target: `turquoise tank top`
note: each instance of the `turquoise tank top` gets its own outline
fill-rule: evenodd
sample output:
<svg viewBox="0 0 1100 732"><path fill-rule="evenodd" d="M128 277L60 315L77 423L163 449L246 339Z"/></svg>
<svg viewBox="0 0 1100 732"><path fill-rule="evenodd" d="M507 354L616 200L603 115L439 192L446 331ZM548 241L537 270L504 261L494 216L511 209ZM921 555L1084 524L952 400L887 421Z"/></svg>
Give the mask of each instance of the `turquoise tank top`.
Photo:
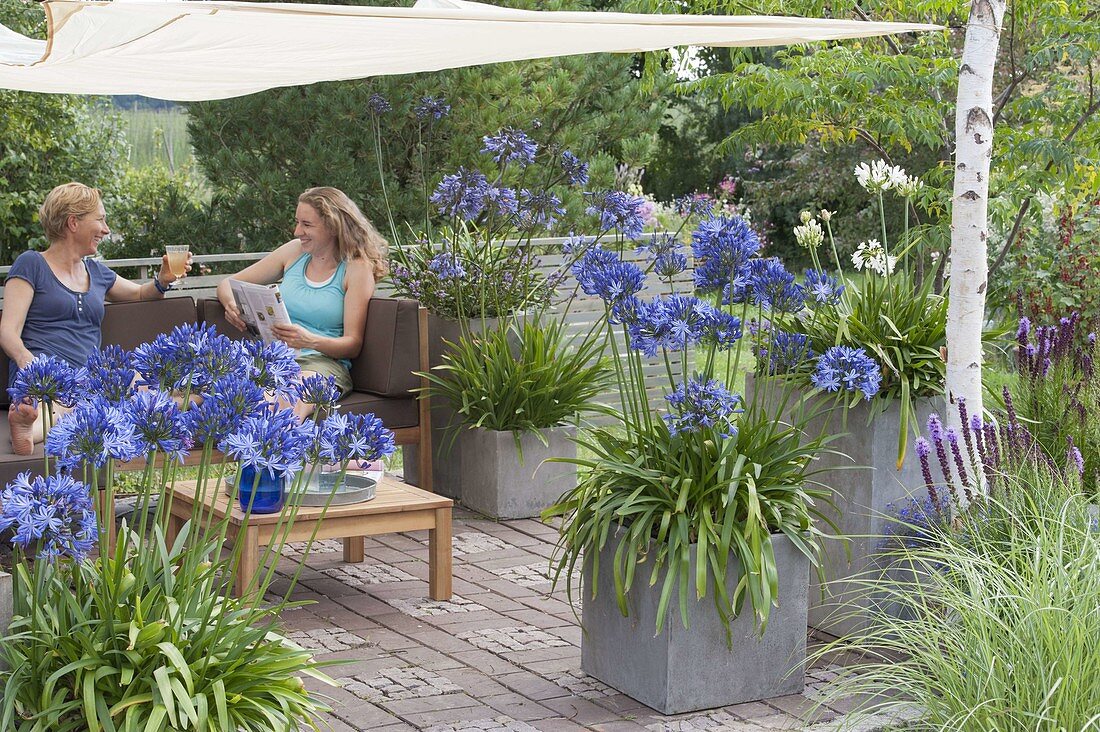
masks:
<svg viewBox="0 0 1100 732"><path fill-rule="evenodd" d="M309 283L305 277L305 270L312 256L307 253L301 255L286 271L280 288L287 310L292 322L316 334L327 337L342 337L344 333L344 308L345 290L343 285L345 276L346 262L340 262L333 276L327 284L318 287ZM315 349L302 349L302 355L317 354ZM350 360L339 359L345 367L350 368Z"/></svg>

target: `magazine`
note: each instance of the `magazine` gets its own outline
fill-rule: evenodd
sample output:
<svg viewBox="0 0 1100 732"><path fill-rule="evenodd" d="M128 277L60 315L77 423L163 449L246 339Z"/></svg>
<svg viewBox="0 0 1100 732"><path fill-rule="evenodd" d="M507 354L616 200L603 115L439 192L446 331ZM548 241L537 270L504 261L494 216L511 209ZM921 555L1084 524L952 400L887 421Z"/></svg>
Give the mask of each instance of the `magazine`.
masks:
<svg viewBox="0 0 1100 732"><path fill-rule="evenodd" d="M230 285L242 319L246 324L248 332L268 343L279 340L272 332L272 325L292 324L290 318L282 299L278 284L261 285L230 279Z"/></svg>

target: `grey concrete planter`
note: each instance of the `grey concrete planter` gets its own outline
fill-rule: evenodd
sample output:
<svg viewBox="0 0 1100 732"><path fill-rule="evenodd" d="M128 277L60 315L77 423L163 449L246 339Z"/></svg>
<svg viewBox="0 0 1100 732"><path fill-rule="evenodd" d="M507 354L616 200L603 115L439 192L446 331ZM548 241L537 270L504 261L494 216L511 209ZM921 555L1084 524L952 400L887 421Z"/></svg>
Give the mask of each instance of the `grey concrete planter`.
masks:
<svg viewBox="0 0 1100 732"><path fill-rule="evenodd" d="M924 482L914 444L921 432L910 429L907 453L900 471L897 467L900 407L896 401L868 423L870 405L862 402L848 412L846 426L840 413L831 414L827 428L831 434L848 433L830 443L829 447L847 456L850 460L832 455L822 455L817 465L819 469L837 468L816 477L834 490L835 511L826 511L837 525L839 534L849 538L850 557L839 542L826 542L823 565L827 583L821 587L815 574L811 576L809 625L839 636L866 630L871 618L871 609L880 605L884 600L867 592L863 581L877 577L882 570L877 557L885 537L896 524L891 520L907 498L925 496ZM942 399L926 398L915 402L917 421L922 430L932 412L942 412Z"/></svg>
<svg viewBox="0 0 1100 732"><path fill-rule="evenodd" d="M558 499L563 492L575 487L577 480L576 466L571 464L543 462L550 457L576 457L576 445L570 439L575 433L574 427L560 427L539 431L548 444L544 445L535 433L521 435L520 442L522 457L517 450L513 433L478 429L462 429L449 456L460 465L461 503L483 515L501 519L513 519L535 517Z"/></svg>
<svg viewBox="0 0 1100 732"><path fill-rule="evenodd" d="M803 689L806 652L806 623L809 562L785 536L773 537L779 582L779 608L773 607L766 632L761 637L755 630L751 612L744 612L732 623L732 648L727 646L725 630L713 603L713 588L689 609L689 627L684 629L675 600L671 603L662 631L654 636L661 582L650 588L647 581L649 570L641 570L627 598L629 614L624 618L616 603L612 570L615 542L610 539L601 552L597 597L591 598L591 576L587 564L584 577L582 654L581 667L587 674L664 714L676 714L797 693ZM734 590L735 565L732 559L726 581L727 593ZM690 573L694 577L695 561L693 552Z"/></svg>
<svg viewBox="0 0 1100 732"><path fill-rule="evenodd" d="M451 442L454 435L453 427L459 424L457 415L447 402L435 398L431 404L432 442L433 447L432 474L434 492L457 500L462 498L463 491L464 461L461 451ZM449 350L445 342L457 343L464 331L459 322L429 314L428 333L429 367L434 368L444 363L443 357ZM404 446L403 459L405 479L414 484L418 484L417 445ZM501 322L499 318L479 319L469 319L466 327L473 332L478 333L498 327Z"/></svg>
<svg viewBox="0 0 1100 732"><path fill-rule="evenodd" d="M822 429L826 435L838 435L826 447L841 454L822 453L814 464L815 479L833 489L834 508L822 510L836 525L836 534L848 538L847 547L841 541L824 541L821 560L826 582L821 584L816 570L811 573L809 599L809 625L838 636L865 631L869 627L873 609L890 611L891 601L868 592L865 581L879 578L889 569L881 565L879 555L883 547L883 539L896 524L891 520L908 497L924 497L925 491L915 444L932 412L943 412L943 397L929 397L915 400L917 430L909 430L906 458L899 471L897 464L901 406L895 401L869 421L871 404L863 401L850 410L837 409L808 424L807 432L815 436ZM746 383L746 392L750 394L760 380L750 375ZM821 526L822 531L833 532L828 526Z"/></svg>

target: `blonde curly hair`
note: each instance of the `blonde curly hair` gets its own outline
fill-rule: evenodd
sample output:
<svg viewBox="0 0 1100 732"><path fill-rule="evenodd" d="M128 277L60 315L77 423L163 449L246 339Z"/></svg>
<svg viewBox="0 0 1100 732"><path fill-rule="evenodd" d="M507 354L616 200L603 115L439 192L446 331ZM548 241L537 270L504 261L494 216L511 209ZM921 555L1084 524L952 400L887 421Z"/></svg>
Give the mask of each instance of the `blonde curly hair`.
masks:
<svg viewBox="0 0 1100 732"><path fill-rule="evenodd" d="M388 243L355 203L342 191L334 187L322 186L308 189L299 196L298 202L311 206L318 214L335 238L337 258L341 261L364 258L370 261L376 280L384 277L389 271L387 255Z"/></svg>

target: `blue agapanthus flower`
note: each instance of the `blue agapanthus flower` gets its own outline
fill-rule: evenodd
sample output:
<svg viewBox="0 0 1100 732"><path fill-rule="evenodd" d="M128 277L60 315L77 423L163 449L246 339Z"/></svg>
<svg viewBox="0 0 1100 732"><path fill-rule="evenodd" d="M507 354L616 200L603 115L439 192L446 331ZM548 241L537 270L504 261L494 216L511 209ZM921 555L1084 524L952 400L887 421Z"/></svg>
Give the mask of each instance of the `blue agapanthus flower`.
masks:
<svg viewBox="0 0 1100 732"><path fill-rule="evenodd" d="M279 339L266 344L261 340L248 340L241 343L242 356L248 364L248 377L263 391L275 394L285 394L290 386L298 379L301 370L295 359L295 351ZM217 382L207 391L213 391Z"/></svg>
<svg viewBox="0 0 1100 732"><path fill-rule="evenodd" d="M703 335L703 342L712 343L720 351L729 351L736 347L737 343L742 338L742 323L740 318L724 312L716 310Z"/></svg>
<svg viewBox="0 0 1100 732"><path fill-rule="evenodd" d="M429 201L436 206L441 214L448 217L458 217L468 221L476 219L485 208L485 194L488 183L485 175L479 171L459 167L455 174L444 176Z"/></svg>
<svg viewBox="0 0 1100 732"><path fill-rule="evenodd" d="M242 356L240 344L217 332L213 325L188 324L175 327L169 334L160 334L151 342L139 345L134 351L133 363L140 376L139 384L169 391L190 390L194 393L205 392L214 381L231 374L245 374L248 370L248 363Z"/></svg>
<svg viewBox="0 0 1100 732"><path fill-rule="evenodd" d="M516 215L519 211L519 201L516 191L512 188L489 185L485 188L484 195L485 204L491 213L499 217L510 217Z"/></svg>
<svg viewBox="0 0 1100 732"><path fill-rule="evenodd" d="M656 356L659 349L670 350L683 350L699 342L709 329L717 313L711 305L693 296L672 295L667 297L658 297L650 301L638 301L629 320L624 319L630 339L630 347L650 357Z"/></svg>
<svg viewBox="0 0 1100 732"><path fill-rule="evenodd" d="M424 96L413 108L414 113L418 119L422 120L438 121L450 113L451 107L443 97Z"/></svg>
<svg viewBox="0 0 1100 732"><path fill-rule="evenodd" d="M181 462L186 458L191 446L191 436L187 426L187 422L175 400L167 393L154 390L141 390L123 405L123 413L133 427L133 432L137 453L147 455L155 450Z"/></svg>
<svg viewBox="0 0 1100 732"><path fill-rule="evenodd" d="M804 308L805 294L802 288L795 282L795 278L776 257L758 260L759 264L752 269L749 280L749 286L756 304L776 312L797 313Z"/></svg>
<svg viewBox="0 0 1100 732"><path fill-rule="evenodd" d="M383 426L382 421L373 414L334 414L327 417L321 424L319 430L319 458L334 463L342 463L349 460L372 461L391 455L395 450L394 434Z"/></svg>
<svg viewBox="0 0 1100 732"><path fill-rule="evenodd" d="M483 147L481 152L491 154L497 164L514 162L524 167L534 162L538 146L525 132L511 127L506 127L494 135L488 135L483 138Z"/></svg>
<svg viewBox="0 0 1100 732"><path fill-rule="evenodd" d="M569 183L576 185L587 185L589 178L589 164L580 160L576 155L569 151L563 151L561 154L561 167Z"/></svg>
<svg viewBox="0 0 1100 732"><path fill-rule="evenodd" d="M243 464L266 470L273 475L281 475L288 478L302 469L303 460L315 441L315 427L312 421L301 423L291 409L269 409L247 418L238 429L224 438L218 448Z"/></svg>
<svg viewBox="0 0 1100 732"><path fill-rule="evenodd" d="M532 192L526 189L520 189L520 206L517 215L517 224L519 228L526 230L538 228L552 228L565 212L559 197L549 191Z"/></svg>
<svg viewBox="0 0 1100 732"><path fill-rule="evenodd" d="M72 406L85 394L87 374L83 368L75 368L63 360L53 356L43 354L32 359L24 368L20 369L8 391L11 401L18 404L24 401L38 402L43 401L68 407Z"/></svg>
<svg viewBox="0 0 1100 732"><path fill-rule="evenodd" d="M772 374L790 373L797 370L803 365L807 363L814 357L814 353L809 343L807 335L776 330L772 332L767 346L759 348L758 358L767 361L767 373Z"/></svg>
<svg viewBox="0 0 1100 732"><path fill-rule="evenodd" d="M713 211L714 203L713 199L709 195L696 193L683 196L675 200L674 207L677 213L684 218L694 216L709 217Z"/></svg>
<svg viewBox="0 0 1100 732"><path fill-rule="evenodd" d="M604 233L615 229L628 239L637 239L642 236L645 223L640 210L644 202L643 198L620 191L611 190L599 192L587 192L583 194L590 199L585 211L589 215L599 216L599 230Z"/></svg>
<svg viewBox="0 0 1100 732"><path fill-rule="evenodd" d="M187 428L195 445L210 443L213 447L227 435L238 430L243 421L271 407L265 398L264 390L250 378L234 375L219 380L213 384L201 404L193 406L184 413Z"/></svg>
<svg viewBox="0 0 1100 732"><path fill-rule="evenodd" d="M952 513L950 496L946 494L934 498L929 495L905 498L899 506L892 504L887 505L887 512L895 516L896 520L889 525L886 533L891 540L911 549L934 546L942 540L943 533L950 525Z"/></svg>
<svg viewBox="0 0 1100 732"><path fill-rule="evenodd" d="M681 382L672 394L666 395L666 399L676 412L662 416L673 435L685 432L691 432L707 429L717 429L722 436L733 438L736 434L735 415L741 411L741 397L729 391L716 379L706 379L702 376L696 375L686 382Z"/></svg>
<svg viewBox="0 0 1100 732"><path fill-rule="evenodd" d="M654 273L660 278L670 279L683 272L687 266L687 259L685 255L679 252L669 252L658 255L654 261Z"/></svg>
<svg viewBox="0 0 1100 732"><path fill-rule="evenodd" d="M811 379L813 385L826 391L834 392L842 389L851 392L860 391L868 401L878 392L881 382L881 372L877 363L861 348L842 346L832 346L821 355Z"/></svg>
<svg viewBox="0 0 1100 732"><path fill-rule="evenodd" d="M741 217L712 216L700 222L692 234L692 249L695 266L694 272L696 288L703 292L724 291L729 299L729 287L737 275L743 272L750 259L761 249L758 236Z"/></svg>
<svg viewBox="0 0 1100 732"><path fill-rule="evenodd" d="M26 551L37 550L37 558L52 560L65 555L77 560L83 559L95 544L97 536L96 519L88 487L67 475L38 476L31 480L29 472L22 472L0 494L0 530L14 529L12 543Z"/></svg>
<svg viewBox="0 0 1100 732"><path fill-rule="evenodd" d="M367 101L367 106L370 112L375 115L380 115L388 112L392 110L392 105L380 93L372 93Z"/></svg>
<svg viewBox="0 0 1100 732"><path fill-rule="evenodd" d="M565 238L561 245L563 253L570 255L578 254L582 253L595 241L594 237L575 234L574 232L570 232L569 236Z"/></svg>
<svg viewBox="0 0 1100 732"><path fill-rule="evenodd" d="M428 270L436 275L438 278L446 280L453 279L461 279L467 275L467 271L459 258L455 254L443 252L434 256L428 263Z"/></svg>
<svg viewBox="0 0 1100 732"><path fill-rule="evenodd" d="M807 299L821 305L834 306L838 304L845 288L836 277L831 276L820 270L806 269L804 288Z"/></svg>
<svg viewBox="0 0 1100 732"><path fill-rule="evenodd" d="M133 425L119 405L108 402L100 396L81 403L61 418L47 434L45 442L45 453L56 458L60 467L70 470L86 465L102 468L109 459L128 461L138 456L140 452Z"/></svg>
<svg viewBox="0 0 1100 732"><path fill-rule="evenodd" d="M646 280L644 274L636 265L622 261L617 254L596 246L587 250L581 259L572 266L571 270L584 292L589 295L598 296L608 304L612 305L633 295L642 289Z"/></svg>
<svg viewBox="0 0 1100 732"><path fill-rule="evenodd" d="M87 393L100 396L111 402L119 403L127 400L134 392L135 373L132 356L129 352L117 345L111 345L90 355L86 363L87 383Z"/></svg>
<svg viewBox="0 0 1100 732"><path fill-rule="evenodd" d="M314 405L319 409L328 409L333 407L342 395L334 376L324 376L320 374L313 374L301 380L297 386L297 399L301 402Z"/></svg>

